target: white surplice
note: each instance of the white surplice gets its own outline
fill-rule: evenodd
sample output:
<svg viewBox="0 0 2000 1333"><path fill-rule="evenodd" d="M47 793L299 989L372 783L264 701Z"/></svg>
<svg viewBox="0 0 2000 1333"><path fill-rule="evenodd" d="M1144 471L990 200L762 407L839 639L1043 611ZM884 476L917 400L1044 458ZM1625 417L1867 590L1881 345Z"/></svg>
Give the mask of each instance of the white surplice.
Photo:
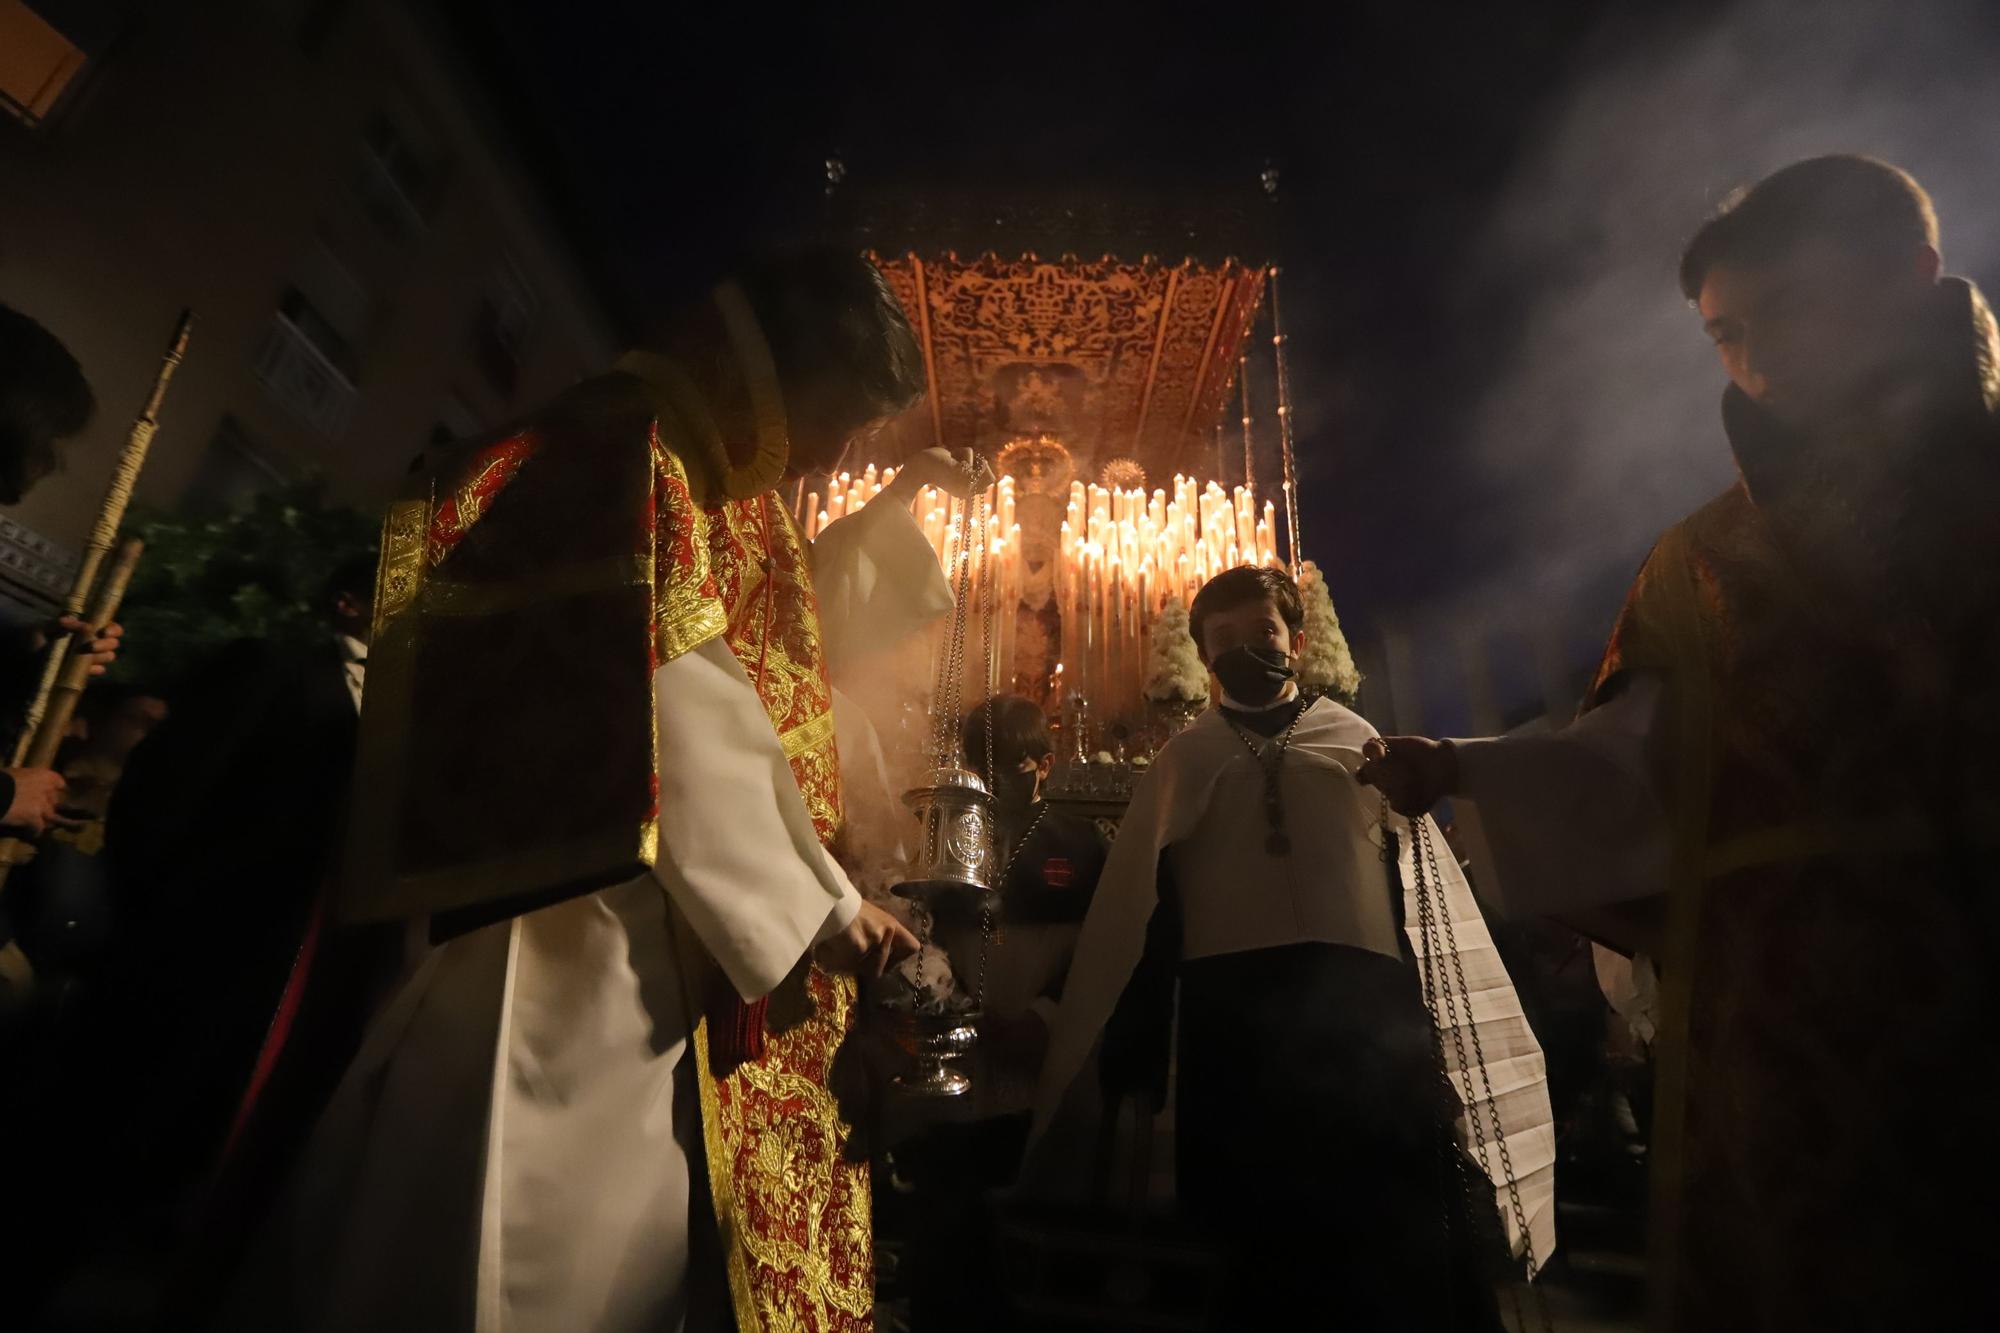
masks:
<svg viewBox="0 0 2000 1333"><path fill-rule="evenodd" d="M1091 1136L1079 1122L1102 1114L1087 1070L1101 1034L1142 955L1146 927L1156 905L1160 861L1171 846L1183 857L1176 877L1200 876L1203 857L1215 861L1209 876L1219 890L1200 903L1183 881L1183 955L1194 958L1316 940L1400 956L1387 905L1375 903L1383 882L1381 799L1355 782L1364 743L1377 733L1362 717L1323 699L1300 718L1280 771L1292 847L1288 857L1272 858L1263 847L1262 771L1228 721L1211 709L1166 746L1136 790L1096 890L1054 1022L1037 1101L1034 1140L1046 1153L1032 1174L1036 1190L1059 1175L1088 1180L1077 1155ZM1468 1111L1468 1148L1475 1118L1488 1146L1481 1156L1510 1242L1518 1253L1524 1236L1513 1214L1497 1143L1505 1141L1535 1255L1544 1261L1554 1249L1554 1142L1544 1059L1461 869L1428 816L1423 821L1436 852L1437 898L1456 944L1456 962L1442 955L1444 984L1455 992L1464 979L1456 1032L1467 1048L1462 1062L1449 1024L1442 1034L1447 1073ZM1399 842L1404 931L1420 965L1427 955L1415 893L1414 843L1409 823L1391 812L1387 825ZM1485 1072L1474 1059L1471 1038L1476 1030Z"/></svg>
<svg viewBox="0 0 2000 1333"><path fill-rule="evenodd" d="M1510 915L1545 913L1625 902L1661 893L1665 888L1671 844L1665 804L1655 772L1654 751L1661 718L1662 680L1648 673L1631 673L1615 695L1559 731L1457 741L1460 798L1473 804L1477 819L1469 821L1490 852L1490 873L1481 877L1488 896Z"/></svg>
<svg viewBox="0 0 2000 1333"><path fill-rule="evenodd" d="M820 841L759 695L725 642L716 639L661 666L655 677L661 804L658 864L648 876L471 932L433 949L382 1012L314 1134L289 1195L235 1292L225 1324L232 1328L510 1333L657 1333L729 1321L718 1273L690 1275L689 1248L701 1128L681 949L697 944L747 1000L768 994L815 944L851 923L861 899ZM853 640L911 631L951 601L937 558L905 509L881 504L834 525L813 551L814 579Z"/></svg>

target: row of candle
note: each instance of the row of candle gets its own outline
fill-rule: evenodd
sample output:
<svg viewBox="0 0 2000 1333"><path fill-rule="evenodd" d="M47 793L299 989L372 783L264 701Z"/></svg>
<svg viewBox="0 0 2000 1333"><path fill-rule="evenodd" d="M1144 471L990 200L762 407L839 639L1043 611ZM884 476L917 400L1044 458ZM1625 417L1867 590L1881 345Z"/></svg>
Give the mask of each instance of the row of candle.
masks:
<svg viewBox="0 0 2000 1333"><path fill-rule="evenodd" d="M1206 579L1240 563L1277 563L1271 535L1275 511L1267 504L1261 521L1256 515L1254 494L1242 486L1229 493L1216 484L1176 476L1172 491L1073 486L1060 544L1067 557L1058 569L1057 594L1062 622L1065 687L1084 696L1102 719L1129 716L1140 708L1155 618L1170 597L1186 605Z"/></svg>
<svg viewBox="0 0 2000 1333"><path fill-rule="evenodd" d="M1265 503L1260 515L1253 490L1176 476L1171 491L1073 484L1056 546L1056 568L1050 581L1061 622L1062 687L1090 699L1099 717L1126 716L1140 706L1153 620L1170 596L1186 605L1206 579L1239 563L1277 564L1274 504ZM1007 689L1014 683L1017 615L1028 581L1016 508L1016 479L1003 475L977 508L983 520L967 554L969 589L965 683L968 699L977 697L982 672L988 688ZM895 470L870 467L830 478L824 498L816 491L801 497L805 532L813 539L829 524L865 506L893 480ZM963 502L926 487L915 502L914 515L947 575L957 579ZM995 639L990 654L984 636L982 580L990 577Z"/></svg>

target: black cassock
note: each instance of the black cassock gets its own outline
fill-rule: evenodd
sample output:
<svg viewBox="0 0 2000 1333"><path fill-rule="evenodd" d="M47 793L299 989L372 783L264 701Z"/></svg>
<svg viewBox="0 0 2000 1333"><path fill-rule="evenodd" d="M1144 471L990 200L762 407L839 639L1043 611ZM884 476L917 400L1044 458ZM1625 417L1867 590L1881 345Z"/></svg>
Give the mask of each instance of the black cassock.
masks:
<svg viewBox="0 0 2000 1333"><path fill-rule="evenodd" d="M1223 1250L1226 1317L1293 1317L1302 1309L1325 1311L1327 1328L1488 1330L1500 1327L1492 1287L1499 1276L1500 1234L1487 1181L1458 1148L1452 1121L1458 1104L1439 1068L1414 958L1315 941L1184 960L1172 847L1161 859L1158 905L1148 925L1145 951L1105 1032L1098 1071L1107 1104L1129 1097L1154 1109L1165 1105L1173 1062L1175 1195L1184 1218ZM1393 864L1384 864L1382 886L1401 924L1402 889ZM1274 734L1287 716L1235 714L1251 730Z"/></svg>

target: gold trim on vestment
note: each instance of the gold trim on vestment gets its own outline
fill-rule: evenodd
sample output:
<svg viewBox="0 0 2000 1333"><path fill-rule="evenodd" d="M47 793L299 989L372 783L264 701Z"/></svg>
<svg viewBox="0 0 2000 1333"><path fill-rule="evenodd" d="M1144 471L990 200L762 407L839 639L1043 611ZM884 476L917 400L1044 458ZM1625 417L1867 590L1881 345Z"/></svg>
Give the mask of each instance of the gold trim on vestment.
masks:
<svg viewBox="0 0 2000 1333"><path fill-rule="evenodd" d="M663 479L659 484L659 524L684 523L687 531L665 535L672 544L656 595L655 635L658 658L663 665L727 633L728 613L715 589L708 514L693 498L693 486L682 457L663 442L657 417L651 429L650 446ZM663 534L655 530L655 565L661 561L658 546ZM686 498L676 498L676 488L685 488Z"/></svg>
<svg viewBox="0 0 2000 1333"><path fill-rule="evenodd" d="M672 598L664 609L656 632L661 663L670 662L723 635L728 625L726 612L719 602L711 598L698 599L689 597L680 608L672 604Z"/></svg>
<svg viewBox="0 0 2000 1333"><path fill-rule="evenodd" d="M834 716L829 710L787 732L780 738L785 756L789 761L824 744L834 734Z"/></svg>
<svg viewBox="0 0 2000 1333"><path fill-rule="evenodd" d="M431 521L432 499L427 496L421 499L395 501L389 506L385 515L377 577L372 633L378 640L388 623L408 609L424 586L427 532Z"/></svg>
<svg viewBox="0 0 2000 1333"><path fill-rule="evenodd" d="M712 1203L732 1304L739 1328L746 1317L754 1319L757 1308L748 1262L748 1250L736 1228L735 1193L721 1111L717 1078L710 1063L707 1016L703 1014L696 1022L692 1034L703 1125L703 1139Z"/></svg>
<svg viewBox="0 0 2000 1333"><path fill-rule="evenodd" d="M394 501L385 513L371 644L371 667L350 788L348 827L341 874L342 891L335 896L338 918L352 921L394 899L394 829L400 806L415 683L414 646L420 616L407 615L425 583L428 531L435 500L434 480L421 497Z"/></svg>

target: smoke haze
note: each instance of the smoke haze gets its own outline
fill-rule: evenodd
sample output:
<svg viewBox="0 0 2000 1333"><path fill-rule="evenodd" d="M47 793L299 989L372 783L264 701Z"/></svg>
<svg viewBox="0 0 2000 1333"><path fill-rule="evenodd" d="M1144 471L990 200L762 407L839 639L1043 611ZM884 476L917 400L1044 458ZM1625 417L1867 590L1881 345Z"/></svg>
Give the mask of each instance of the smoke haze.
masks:
<svg viewBox="0 0 2000 1333"><path fill-rule="evenodd" d="M1891 4L1748 0L1696 24L1619 16L1583 43L1574 85L1558 95L1509 176L1482 238L1470 253L1464 286L1500 304L1513 333L1494 342L1489 387L1471 416L1462 468L1478 501L1467 524L1476 574L1461 590L1430 603L1409 624L1439 671L1454 666L1446 625L1472 622L1500 636L1554 624L1583 656L1608 627L1622 585L1660 530L1728 485L1735 473L1719 423L1720 365L1675 285L1678 253L1695 227L1733 189L1795 159L1828 152L1865 152L1904 166L1933 193L1941 220L1946 270L1979 279L2000 279L2000 75L1993 5L1970 0ZM1521 671L1501 665L1517 696Z"/></svg>

